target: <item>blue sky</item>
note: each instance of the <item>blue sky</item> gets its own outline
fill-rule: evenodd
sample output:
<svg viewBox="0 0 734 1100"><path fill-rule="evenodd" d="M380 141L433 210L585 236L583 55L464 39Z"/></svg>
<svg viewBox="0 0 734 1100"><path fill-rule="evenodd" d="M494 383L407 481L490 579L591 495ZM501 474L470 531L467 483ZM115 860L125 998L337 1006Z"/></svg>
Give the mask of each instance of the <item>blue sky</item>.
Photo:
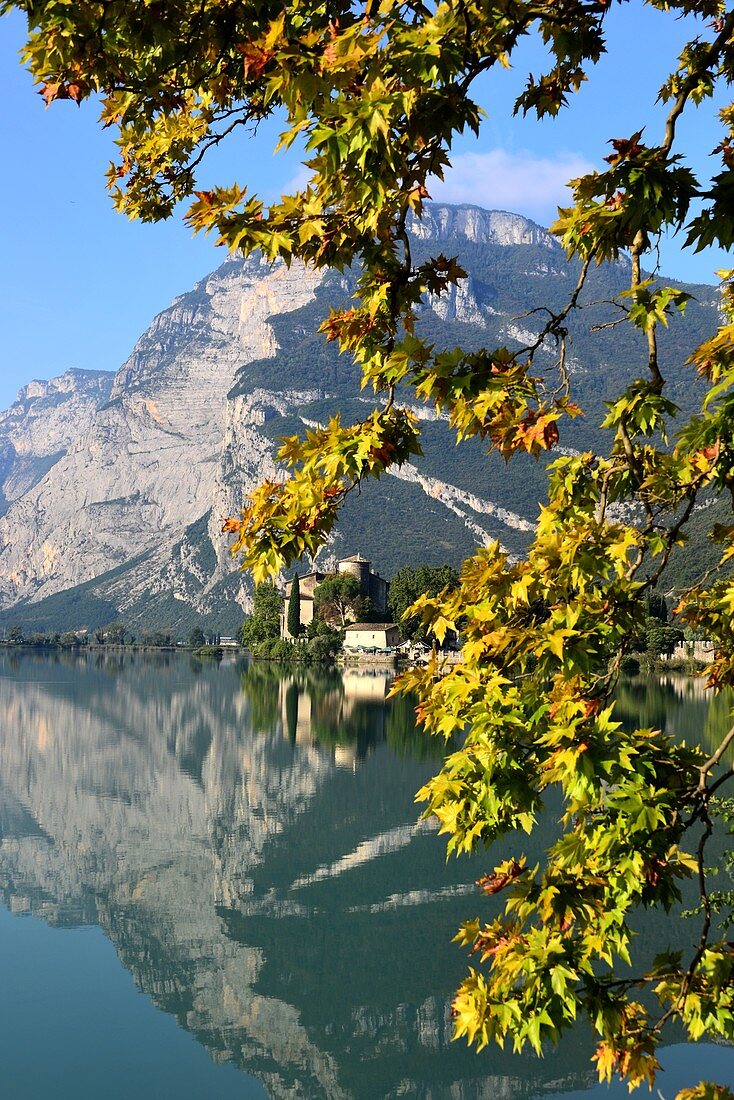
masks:
<svg viewBox="0 0 734 1100"><path fill-rule="evenodd" d="M131 223L113 211L102 179L113 149L111 134L98 128L94 107L61 102L47 109L16 60L24 30L20 17L0 18L0 70L3 74L3 94L0 98L0 141L4 162L0 180L0 208L3 214L0 301L0 409L11 403L18 386L32 378L52 377L70 367L117 370L152 317L224 258L207 238L194 238L179 218L154 226ZM545 122L512 117L512 106L525 70L542 68L539 44L527 42L511 72L500 71L485 78L477 96L488 115L480 139L462 138L455 145L452 170L445 184L436 186L433 197L516 211L547 225L565 198L564 181L594 165L601 168L608 138L626 136L644 126L647 142L659 141L664 109L655 106L656 94L682 44L690 37L690 26L633 2L611 10L607 23L609 52L566 113ZM264 126L256 142L244 137L216 152L200 182L238 182L258 191L267 199L281 193L300 171L296 153L271 155L276 125ZM714 106L710 103L682 118L680 145L703 180L719 167L709 154L719 141ZM662 248L662 271L683 280L714 282L714 270L732 263L722 252L691 256L672 240Z"/></svg>

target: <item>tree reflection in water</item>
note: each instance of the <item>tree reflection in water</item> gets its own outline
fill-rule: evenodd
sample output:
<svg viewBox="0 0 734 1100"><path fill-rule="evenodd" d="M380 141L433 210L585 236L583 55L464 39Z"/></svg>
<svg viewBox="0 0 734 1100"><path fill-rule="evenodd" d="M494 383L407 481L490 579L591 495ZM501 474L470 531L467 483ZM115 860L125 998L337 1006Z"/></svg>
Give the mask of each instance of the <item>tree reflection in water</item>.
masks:
<svg viewBox="0 0 734 1100"><path fill-rule="evenodd" d="M339 746L351 752L357 761L385 742L399 756L422 760L440 760L446 751L443 741L428 737L417 725L412 700L406 696L387 698L395 673L387 670L339 672L335 670L252 661L242 672L242 689L250 704L253 730L267 734L280 727L292 743L309 743L322 746ZM347 759L351 753L341 753L342 759Z"/></svg>
<svg viewBox="0 0 734 1100"><path fill-rule="evenodd" d="M708 753L714 751L732 724L732 709L734 705L734 692L727 689L715 695L706 688L704 678L672 673L665 673L659 676L637 677L622 680L616 694L616 715L626 728L654 728L675 735L690 744L699 744ZM734 748L723 758L731 764L734 760Z"/></svg>

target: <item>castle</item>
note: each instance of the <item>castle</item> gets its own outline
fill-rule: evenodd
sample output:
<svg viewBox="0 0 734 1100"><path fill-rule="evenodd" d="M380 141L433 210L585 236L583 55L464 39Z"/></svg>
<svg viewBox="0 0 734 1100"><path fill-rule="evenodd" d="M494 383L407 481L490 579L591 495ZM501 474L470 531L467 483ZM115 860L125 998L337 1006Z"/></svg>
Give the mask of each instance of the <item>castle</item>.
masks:
<svg viewBox="0 0 734 1100"><path fill-rule="evenodd" d="M354 577L359 583L361 595L370 599L378 613L383 614L387 613L387 602L389 585L387 581L371 569L371 562L358 554L338 560L336 573ZM300 616L302 628L307 627L314 619L314 605L316 589L329 574L317 571L313 571L299 576L300 598ZM288 581L286 585L284 606L281 616L281 636L290 640L290 635L287 628L287 607L293 581Z"/></svg>

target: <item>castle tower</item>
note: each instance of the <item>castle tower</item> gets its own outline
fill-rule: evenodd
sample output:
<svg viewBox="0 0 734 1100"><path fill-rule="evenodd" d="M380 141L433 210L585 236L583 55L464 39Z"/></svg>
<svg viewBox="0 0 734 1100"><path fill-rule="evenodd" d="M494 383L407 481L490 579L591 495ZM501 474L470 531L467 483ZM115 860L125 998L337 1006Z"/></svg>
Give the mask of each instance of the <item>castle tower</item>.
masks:
<svg viewBox="0 0 734 1100"><path fill-rule="evenodd" d="M337 566L339 574L353 576L358 580L361 594L370 598L376 610L382 613L386 612L387 608L388 583L382 578L371 570L371 562L358 554L340 560Z"/></svg>
<svg viewBox="0 0 734 1100"><path fill-rule="evenodd" d="M354 576L359 581L361 591L366 595L369 591L370 563L367 559L362 558L360 554L356 554L347 558L343 559L338 562L338 573Z"/></svg>

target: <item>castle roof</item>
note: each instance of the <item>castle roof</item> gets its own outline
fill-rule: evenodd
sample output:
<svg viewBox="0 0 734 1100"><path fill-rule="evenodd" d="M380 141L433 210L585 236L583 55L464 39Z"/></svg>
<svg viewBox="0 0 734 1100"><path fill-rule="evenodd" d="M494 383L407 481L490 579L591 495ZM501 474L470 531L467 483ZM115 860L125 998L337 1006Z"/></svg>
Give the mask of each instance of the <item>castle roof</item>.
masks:
<svg viewBox="0 0 734 1100"><path fill-rule="evenodd" d="M393 623L355 623L349 625L344 628L346 632L353 631L365 631L369 630L374 631L393 629L397 625Z"/></svg>

